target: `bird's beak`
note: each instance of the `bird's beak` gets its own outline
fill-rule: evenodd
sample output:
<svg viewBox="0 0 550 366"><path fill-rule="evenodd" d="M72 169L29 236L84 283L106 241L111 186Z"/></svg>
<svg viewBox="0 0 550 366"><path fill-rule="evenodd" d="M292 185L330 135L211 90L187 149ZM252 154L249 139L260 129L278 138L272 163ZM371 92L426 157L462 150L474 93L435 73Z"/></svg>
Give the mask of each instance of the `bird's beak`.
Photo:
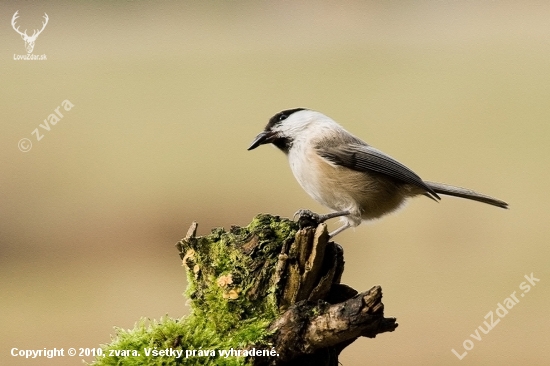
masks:
<svg viewBox="0 0 550 366"><path fill-rule="evenodd" d="M265 144L270 143L276 139L277 137L277 133L272 131L263 131L255 137L255 138L248 149L247 150L249 151L254 149L261 145Z"/></svg>

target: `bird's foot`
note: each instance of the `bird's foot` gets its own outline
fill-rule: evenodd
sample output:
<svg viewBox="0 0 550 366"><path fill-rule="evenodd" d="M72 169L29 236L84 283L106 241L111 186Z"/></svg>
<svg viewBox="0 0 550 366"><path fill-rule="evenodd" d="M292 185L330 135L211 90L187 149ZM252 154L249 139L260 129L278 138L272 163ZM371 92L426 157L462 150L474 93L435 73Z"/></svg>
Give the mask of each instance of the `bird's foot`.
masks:
<svg viewBox="0 0 550 366"><path fill-rule="evenodd" d="M320 215L309 210L302 209L297 211L294 215L295 220L298 216L298 221L300 228L312 226L317 226L322 223L329 219L342 216L346 216L351 213L348 211L344 211L329 213L324 215Z"/></svg>
<svg viewBox="0 0 550 366"><path fill-rule="evenodd" d="M318 214L306 209L300 209L294 214L293 219L296 220L296 217L300 228L310 227L314 226L318 226L321 222L323 222L321 215Z"/></svg>

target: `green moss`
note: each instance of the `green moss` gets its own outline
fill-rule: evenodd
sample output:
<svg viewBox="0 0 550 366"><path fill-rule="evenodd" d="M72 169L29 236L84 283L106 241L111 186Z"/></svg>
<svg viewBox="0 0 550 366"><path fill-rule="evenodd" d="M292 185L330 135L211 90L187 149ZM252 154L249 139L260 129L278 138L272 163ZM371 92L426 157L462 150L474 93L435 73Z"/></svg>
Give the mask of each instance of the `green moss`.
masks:
<svg viewBox="0 0 550 366"><path fill-rule="evenodd" d="M282 245L293 239L298 226L294 222L274 216L260 214L245 228L234 227L228 232L222 229L213 229L210 235L181 241L180 249L185 256L184 261L187 271L188 287L185 293L191 304L191 315L180 319L165 317L157 321L140 320L133 330L116 329L116 335L111 343L103 346L104 355L97 358L93 365L245 365L246 357L223 357L218 350L241 350L251 346L269 350L267 326L274 320L278 313L277 288L273 275ZM154 353L162 350L183 351L182 357L177 359L174 355L162 356ZM215 356L210 356L210 351L215 351ZM195 356L189 354L194 350Z"/></svg>

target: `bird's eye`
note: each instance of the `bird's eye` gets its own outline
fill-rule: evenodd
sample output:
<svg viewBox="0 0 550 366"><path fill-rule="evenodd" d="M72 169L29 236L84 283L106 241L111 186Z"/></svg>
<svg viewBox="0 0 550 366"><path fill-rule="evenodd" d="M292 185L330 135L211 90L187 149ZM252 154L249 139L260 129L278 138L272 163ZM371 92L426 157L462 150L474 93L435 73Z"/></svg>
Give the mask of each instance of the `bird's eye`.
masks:
<svg viewBox="0 0 550 366"><path fill-rule="evenodd" d="M288 116L285 114L281 114L278 119L279 123L280 122L284 120L287 119Z"/></svg>

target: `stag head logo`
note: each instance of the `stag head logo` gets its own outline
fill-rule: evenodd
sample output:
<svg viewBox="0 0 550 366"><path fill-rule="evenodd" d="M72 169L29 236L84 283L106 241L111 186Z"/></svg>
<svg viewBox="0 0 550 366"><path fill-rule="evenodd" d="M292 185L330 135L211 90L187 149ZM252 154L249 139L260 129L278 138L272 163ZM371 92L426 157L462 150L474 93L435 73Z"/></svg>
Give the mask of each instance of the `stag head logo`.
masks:
<svg viewBox="0 0 550 366"><path fill-rule="evenodd" d="M16 19L19 18L17 10L16 13L13 15L11 23L14 30L19 34L20 34L25 43L25 47L28 54L32 53L35 45L35 42L37 38L47 25L49 19L47 14L45 13L44 17L45 21L42 24L42 29L38 30L34 30L31 36L27 35L26 28L24 32L19 31L19 27L16 27Z"/></svg>

